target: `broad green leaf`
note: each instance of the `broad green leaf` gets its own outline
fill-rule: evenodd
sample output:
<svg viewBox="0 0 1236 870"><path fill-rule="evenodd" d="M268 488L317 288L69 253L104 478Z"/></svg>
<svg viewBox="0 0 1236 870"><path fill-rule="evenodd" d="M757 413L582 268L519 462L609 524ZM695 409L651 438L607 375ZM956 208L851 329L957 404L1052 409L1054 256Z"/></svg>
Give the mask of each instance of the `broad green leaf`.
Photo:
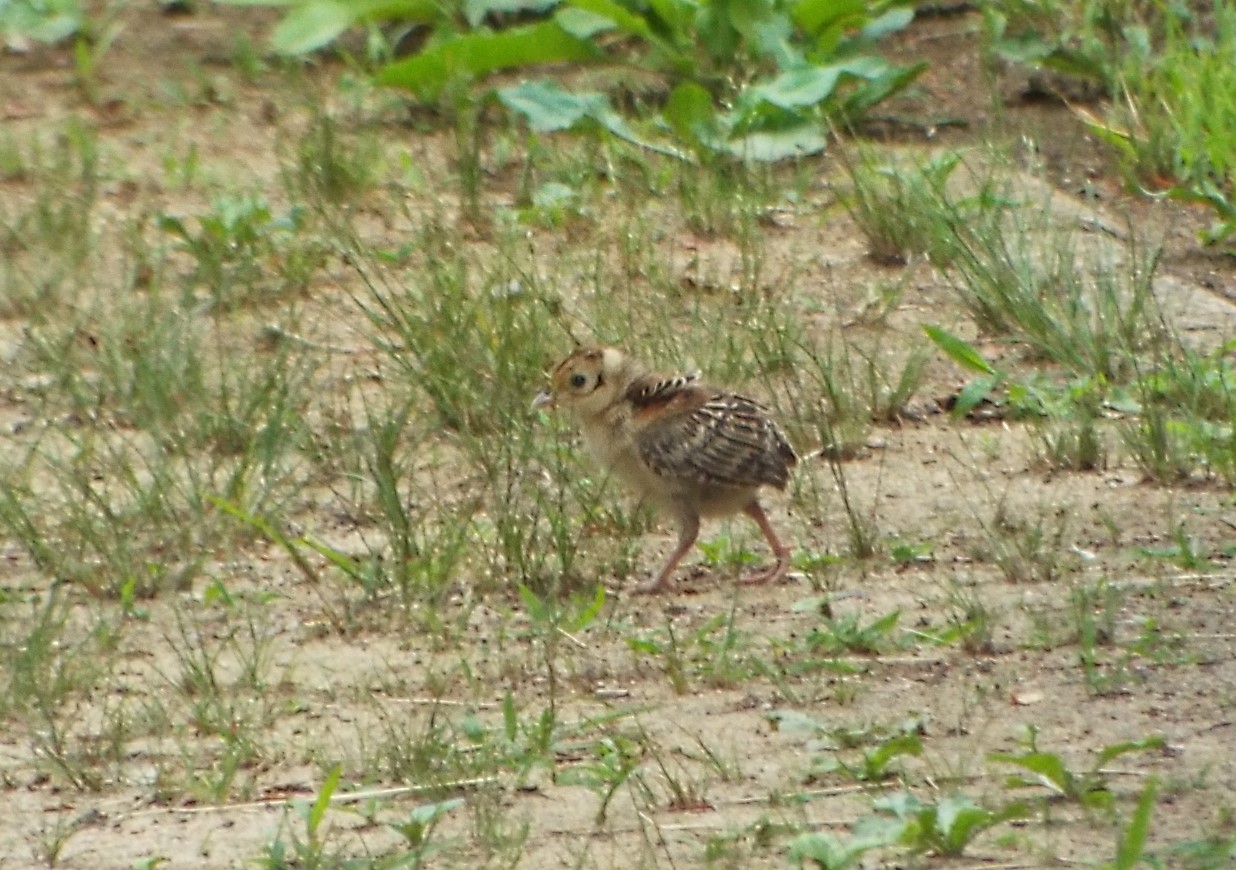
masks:
<svg viewBox="0 0 1236 870"><path fill-rule="evenodd" d="M865 55L848 59L835 65L840 71L855 77L875 80L887 76L893 68L881 57Z"/></svg>
<svg viewBox="0 0 1236 870"><path fill-rule="evenodd" d="M843 109L844 113L852 117L863 115L872 106L886 99L895 93L905 88L927 68L926 62L904 67L891 67L878 60L882 68L873 74L865 77L867 81L851 94L847 95Z"/></svg>
<svg viewBox="0 0 1236 870"><path fill-rule="evenodd" d="M31 39L50 44L58 43L78 33L85 19L85 12L76 0L44 0L40 3L29 0L0 0L0 45L7 45L19 50L27 39Z"/></svg>
<svg viewBox="0 0 1236 870"><path fill-rule="evenodd" d="M420 824L427 824L435 821L464 804L464 798L452 798L446 800L422 806L415 809L409 814L409 818Z"/></svg>
<svg viewBox="0 0 1236 870"><path fill-rule="evenodd" d="M566 32L580 39L590 39L596 35L617 28L615 22L610 18L577 8L566 8L558 11L554 16L555 20Z"/></svg>
<svg viewBox="0 0 1236 870"><path fill-rule="evenodd" d="M554 132L571 129L585 121L592 122L623 140L676 159L687 159L686 155L672 147L647 140L636 133L621 115L614 111L603 93L593 92L574 94L561 88L556 82L547 81L529 83L498 89L496 93L499 100L510 109L524 116L535 131L542 132Z"/></svg>
<svg viewBox="0 0 1236 870"><path fill-rule="evenodd" d="M744 38L747 43L759 56L774 59L780 68L788 68L795 61L796 53L789 47L793 31L791 20L763 0L729 0L718 7L727 11L729 26Z"/></svg>
<svg viewBox="0 0 1236 870"><path fill-rule="evenodd" d="M518 590L532 623L545 624L551 621L552 613L549 607L530 588L523 584L519 584Z"/></svg>
<svg viewBox="0 0 1236 870"><path fill-rule="evenodd" d="M915 13L912 7L899 7L890 10L870 21L861 29L861 37L867 40L875 41L902 30L913 21Z"/></svg>
<svg viewBox="0 0 1236 870"><path fill-rule="evenodd" d="M1043 66L1065 74L1088 79L1097 82L1105 82L1109 74L1108 70L1103 63L1081 52L1059 47L1040 61Z"/></svg>
<svg viewBox="0 0 1236 870"><path fill-rule="evenodd" d="M993 392L999 382L998 376L986 376L973 380L965 385L958 395L951 412L953 418L960 418L969 413L989 395Z"/></svg>
<svg viewBox="0 0 1236 870"><path fill-rule="evenodd" d="M603 584L598 583L592 601L572 620L567 625L568 630L575 632L584 629L594 621L604 607L606 599L606 592ZM577 195L573 190L572 195Z"/></svg>
<svg viewBox="0 0 1236 870"><path fill-rule="evenodd" d="M524 82L513 86L498 89L496 93L500 101L509 109L525 117L531 128L538 133L555 132L570 129L586 118L595 118L597 113L608 108L608 98L601 92L570 93L553 81Z"/></svg>
<svg viewBox="0 0 1236 870"><path fill-rule="evenodd" d="M1130 753L1151 750L1161 750L1165 745L1165 739L1160 736L1154 736L1141 740L1121 742L1104 747L1100 753L1095 766L1100 768L1119 756Z"/></svg>
<svg viewBox="0 0 1236 870"><path fill-rule="evenodd" d="M708 91L696 82L686 81L679 84L670 94L662 111L662 117L679 138L697 148L704 147L715 149L720 135L719 116Z"/></svg>
<svg viewBox="0 0 1236 870"><path fill-rule="evenodd" d="M952 854L959 854L969 842L992 818L992 813L978 806L965 796L956 796L942 800L937 807L936 825L947 851Z"/></svg>
<svg viewBox="0 0 1236 870"><path fill-rule="evenodd" d="M812 862L822 870L846 870L856 865L863 852L872 848L872 844L851 842L847 843L828 833L808 833L796 837L789 845L789 857L800 865L807 861Z"/></svg>
<svg viewBox="0 0 1236 870"><path fill-rule="evenodd" d="M1020 755L1014 755L1003 753L995 753L989 756L990 760L1015 765L1033 774L1040 783L1063 795L1073 795L1077 792L1076 783L1072 774L1058 755L1044 752L1033 752Z"/></svg>
<svg viewBox="0 0 1236 870"><path fill-rule="evenodd" d="M805 156L823 151L827 145L827 135L823 127L816 123L805 123L798 126L782 130L754 132L730 141L726 149L734 155L743 159L758 162L773 162L787 158Z"/></svg>
<svg viewBox="0 0 1236 870"><path fill-rule="evenodd" d="M805 33L814 37L827 28L846 28L860 25L867 19L866 0L800 0L791 11L791 16L797 26Z"/></svg>
<svg viewBox="0 0 1236 870"><path fill-rule="evenodd" d="M627 638L627 643L633 652L651 655L659 655L662 651L661 646L653 641L644 639L631 638Z"/></svg>
<svg viewBox="0 0 1236 870"><path fill-rule="evenodd" d="M888 633L899 623L900 614L900 610L894 610L874 622L870 627L870 631L883 635ZM917 738L914 739L917 744Z"/></svg>
<svg viewBox="0 0 1236 870"><path fill-rule="evenodd" d="M923 325L923 330L932 341L952 359L963 367L979 373L995 376L999 373L983 358L973 346L956 336L938 327L931 325Z"/></svg>
<svg viewBox="0 0 1236 870"><path fill-rule="evenodd" d="M905 819L916 815L925 808L925 804L910 792L902 791L891 794L884 795L873 800L872 806L879 810L884 810L890 812L899 819Z"/></svg>
<svg viewBox="0 0 1236 870"><path fill-rule="evenodd" d="M884 774L889 764L897 757L903 755L921 756L922 752L921 740L915 735L903 735L887 740L867 754L869 765L876 773Z"/></svg>
<svg viewBox="0 0 1236 870"><path fill-rule="evenodd" d="M791 109L814 106L826 99L833 93L842 70L834 65L826 67L807 67L781 74L768 83L757 85L752 88L752 96L782 108Z"/></svg>
<svg viewBox="0 0 1236 870"><path fill-rule="evenodd" d="M316 0L293 8L277 25L271 35L271 43L274 49L280 53L290 55L304 54L325 46L354 24L358 19L355 8L344 3L331 0Z"/></svg>
<svg viewBox="0 0 1236 870"><path fill-rule="evenodd" d="M860 818L853 827L854 842L864 844L868 847L890 846L900 842L906 830L909 818L912 814L905 815L895 811L895 815L869 814Z"/></svg>
<svg viewBox="0 0 1236 870"><path fill-rule="evenodd" d="M528 13L543 13L557 5L561 0L465 0L464 7L464 16L469 25L474 28L481 24L489 13L509 14Z"/></svg>
<svg viewBox="0 0 1236 870"><path fill-rule="evenodd" d="M652 40L657 39L646 21L612 0L568 0L568 7L578 9L609 20L619 29L625 32Z"/></svg>
<svg viewBox="0 0 1236 870"><path fill-rule="evenodd" d="M276 27L271 36L271 45L282 54L295 55L304 54L325 46L350 27L363 21L396 19L407 22L429 22L436 18L437 10L432 0L311 0L293 7Z"/></svg>
<svg viewBox="0 0 1236 870"><path fill-rule="evenodd" d="M890 92L893 88L895 70L877 57L860 57L842 63L800 67L781 74L770 81L751 86L741 97L742 104L749 107L755 102L762 101L786 110L799 110L816 106L832 97L842 76L851 76L887 85Z"/></svg>
<svg viewBox="0 0 1236 870"><path fill-rule="evenodd" d="M529 83L498 89L496 93L500 101L510 109L524 116L536 132L554 132L571 129L585 121L594 122L614 135L633 144L679 159L686 159L686 155L674 148L649 141L634 132L623 117L613 110L604 94L597 92L574 94L561 88L556 82L546 81Z"/></svg>
<svg viewBox="0 0 1236 870"><path fill-rule="evenodd" d="M465 34L431 45L415 56L390 64L379 71L375 77L377 84L405 88L425 100L435 99L447 83L457 77L474 80L498 71L566 61L588 61L600 57L600 51L594 44L571 35L555 22L550 21L493 33Z"/></svg>
<svg viewBox="0 0 1236 870"><path fill-rule="evenodd" d="M1015 63L1034 64L1046 57L1055 49L1055 43L1036 31L1026 31L1012 36L1000 39L994 45L995 52L1004 60Z"/></svg>
<svg viewBox="0 0 1236 870"><path fill-rule="evenodd" d="M689 34L693 26L693 20L698 8L691 0L648 0L649 7L665 26L670 33L681 38L689 43Z"/></svg>

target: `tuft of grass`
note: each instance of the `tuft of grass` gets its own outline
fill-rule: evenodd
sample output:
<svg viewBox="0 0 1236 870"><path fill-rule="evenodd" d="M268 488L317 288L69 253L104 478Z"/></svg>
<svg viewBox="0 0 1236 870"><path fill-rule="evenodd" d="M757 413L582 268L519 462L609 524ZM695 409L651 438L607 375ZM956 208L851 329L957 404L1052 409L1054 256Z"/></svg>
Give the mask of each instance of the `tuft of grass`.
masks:
<svg viewBox="0 0 1236 870"><path fill-rule="evenodd" d="M357 201L376 187L386 171L380 143L375 130L348 130L342 122L316 105L312 105L306 128L298 137L294 145L292 159L284 161L283 184L293 200L313 203L318 206L336 205Z"/></svg>
<svg viewBox="0 0 1236 870"><path fill-rule="evenodd" d="M215 198L210 210L191 219L164 212L157 219L157 226L175 240L175 248L191 265L181 290L186 309L199 302L211 309L225 310L270 302L302 294L325 261L326 250L309 232L306 211L296 206L281 215L274 212L260 193L240 195L223 194Z"/></svg>
<svg viewBox="0 0 1236 870"><path fill-rule="evenodd" d="M0 318L22 317L36 323L48 321L48 312L63 310L66 303L74 298L77 284L99 260L99 235L95 223L95 213L106 172L96 131L87 124L75 122L69 124L49 143L32 136L9 151L10 173L26 195L10 195L0 198Z"/></svg>
<svg viewBox="0 0 1236 870"><path fill-rule="evenodd" d="M1227 96L1236 86L1236 74L1230 61L1236 50L1236 12L1226 3L1216 3L1206 9L1165 6L1154 23L1159 38L1152 43L1149 33L1130 30L1130 43L1140 42L1137 60L1127 56L1119 68L1119 94L1122 99L1113 100L1109 123L1093 123L1090 127L1113 145L1134 174L1152 187L1171 185L1174 196L1211 207L1217 219L1202 236L1207 244L1226 244L1236 233L1236 157L1236 107Z"/></svg>
<svg viewBox="0 0 1236 870"><path fill-rule="evenodd" d="M1088 265L1076 247L1076 231L1062 227L1049 208L1010 210L1004 221L989 221L969 229L954 221L958 239L950 272L957 295L980 329L1022 341L1035 355L1061 365L1072 374L1120 382L1130 377L1130 357L1162 337L1153 284L1161 253L1134 246L1123 263L1099 261Z"/></svg>
<svg viewBox="0 0 1236 870"><path fill-rule="evenodd" d="M1150 361L1136 386L1140 415L1120 427L1122 440L1138 466L1151 478L1168 481L1187 479L1194 476L1213 477L1228 482L1236 481L1236 429L1231 422L1236 416L1236 367L1230 359L1236 343L1230 342L1211 352L1199 353L1180 344Z"/></svg>
<svg viewBox="0 0 1236 870"><path fill-rule="evenodd" d="M949 152L916 162L883 160L875 149L859 149L856 159L843 151L842 159L850 179L850 187L841 198L850 216L868 240L868 255L878 263L905 264L912 255L925 255L937 266L947 266L953 258L949 237L942 230L985 202L982 198L958 200L949 193L949 179L963 162L960 153Z"/></svg>

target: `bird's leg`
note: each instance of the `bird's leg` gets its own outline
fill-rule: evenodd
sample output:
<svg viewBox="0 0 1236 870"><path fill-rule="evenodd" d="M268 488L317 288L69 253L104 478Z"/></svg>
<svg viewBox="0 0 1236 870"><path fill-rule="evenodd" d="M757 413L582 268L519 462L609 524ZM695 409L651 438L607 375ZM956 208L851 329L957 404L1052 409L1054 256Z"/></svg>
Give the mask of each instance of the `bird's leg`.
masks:
<svg viewBox="0 0 1236 870"><path fill-rule="evenodd" d="M667 559L657 578L651 583L639 587L638 592L643 593L657 593L663 591L668 585L677 566L682 559L690 550L695 543L699 533L699 516L693 511L685 508L679 511L679 537L676 547Z"/></svg>
<svg viewBox="0 0 1236 870"><path fill-rule="evenodd" d="M769 568L744 577L742 583L756 585L779 581L786 573L790 564L791 551L780 540L773 529L769 520L761 505L753 499L742 511L756 522L766 539L776 558L774 565Z"/></svg>

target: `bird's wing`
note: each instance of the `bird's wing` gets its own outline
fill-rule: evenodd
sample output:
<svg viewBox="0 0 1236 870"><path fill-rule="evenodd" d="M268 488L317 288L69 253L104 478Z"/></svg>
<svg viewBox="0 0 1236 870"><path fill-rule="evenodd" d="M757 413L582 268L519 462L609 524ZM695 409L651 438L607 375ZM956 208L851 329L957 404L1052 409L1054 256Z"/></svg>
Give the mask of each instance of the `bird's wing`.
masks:
<svg viewBox="0 0 1236 870"><path fill-rule="evenodd" d="M641 458L657 474L664 478L690 480L703 484L741 488L767 485L784 488L797 457L784 435L768 415L767 409L753 400L732 393L713 391L688 381L670 390L662 380L663 389L649 393L649 400L636 404L637 444Z"/></svg>
<svg viewBox="0 0 1236 870"><path fill-rule="evenodd" d="M638 409L647 408L660 405L681 395L691 393L698 387L699 372L672 376L648 376L637 379L627 389L624 398Z"/></svg>

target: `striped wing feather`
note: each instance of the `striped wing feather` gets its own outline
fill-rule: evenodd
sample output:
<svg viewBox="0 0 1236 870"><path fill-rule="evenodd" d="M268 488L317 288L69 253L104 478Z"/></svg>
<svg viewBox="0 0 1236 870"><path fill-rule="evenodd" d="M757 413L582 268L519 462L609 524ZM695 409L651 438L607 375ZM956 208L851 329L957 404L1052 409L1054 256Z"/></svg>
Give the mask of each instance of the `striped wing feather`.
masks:
<svg viewBox="0 0 1236 870"><path fill-rule="evenodd" d="M665 478L691 480L701 484L743 488L767 485L784 489L797 457L781 431L769 417L766 408L751 399L731 393L712 391L694 384L694 378L682 378L634 386L628 396L637 407L637 420L642 409L655 417L638 434L638 444L641 457L655 473Z"/></svg>

